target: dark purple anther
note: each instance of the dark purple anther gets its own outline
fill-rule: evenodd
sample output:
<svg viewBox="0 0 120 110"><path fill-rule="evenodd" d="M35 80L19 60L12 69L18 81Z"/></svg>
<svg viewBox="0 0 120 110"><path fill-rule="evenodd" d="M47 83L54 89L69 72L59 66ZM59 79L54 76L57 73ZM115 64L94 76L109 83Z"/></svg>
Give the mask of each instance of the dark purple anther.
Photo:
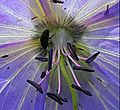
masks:
<svg viewBox="0 0 120 110"><path fill-rule="evenodd" d="M67 99L62 97L58 94L54 94L55 96L59 98L62 102L68 102L68 100Z"/></svg>
<svg viewBox="0 0 120 110"><path fill-rule="evenodd" d="M67 99L60 96L59 97L62 102L68 102L68 100Z"/></svg>
<svg viewBox="0 0 120 110"><path fill-rule="evenodd" d="M72 57L78 61L79 61L79 59L71 44L69 43L67 43L67 48L69 51Z"/></svg>
<svg viewBox="0 0 120 110"><path fill-rule="evenodd" d="M63 103L58 96L52 93L48 92L47 91L47 96L52 99L59 103L61 105L63 105Z"/></svg>
<svg viewBox="0 0 120 110"><path fill-rule="evenodd" d="M95 70L90 69L83 67L73 66L74 71L75 70L79 70L89 72L94 72Z"/></svg>
<svg viewBox="0 0 120 110"><path fill-rule="evenodd" d="M43 91L39 84L36 83L36 82L29 80L26 81L37 89L37 91L39 91L42 95L43 93Z"/></svg>
<svg viewBox="0 0 120 110"><path fill-rule="evenodd" d="M46 75L46 71L43 71L40 77L41 78L43 79Z"/></svg>
<svg viewBox="0 0 120 110"><path fill-rule="evenodd" d="M71 86L72 88L82 92L86 95L91 96L92 96L91 92L80 87L73 84Z"/></svg>
<svg viewBox="0 0 120 110"><path fill-rule="evenodd" d="M34 58L42 62L47 62L48 60L48 58L42 56L38 56Z"/></svg>
<svg viewBox="0 0 120 110"><path fill-rule="evenodd" d="M52 48L49 52L49 56L48 63L48 70L49 72L52 68L52 64L53 54L53 50Z"/></svg>
<svg viewBox="0 0 120 110"><path fill-rule="evenodd" d="M86 63L90 63L101 53L99 52L96 53L89 57L86 61Z"/></svg>
<svg viewBox="0 0 120 110"><path fill-rule="evenodd" d="M67 98L64 98L63 102L68 102Z"/></svg>

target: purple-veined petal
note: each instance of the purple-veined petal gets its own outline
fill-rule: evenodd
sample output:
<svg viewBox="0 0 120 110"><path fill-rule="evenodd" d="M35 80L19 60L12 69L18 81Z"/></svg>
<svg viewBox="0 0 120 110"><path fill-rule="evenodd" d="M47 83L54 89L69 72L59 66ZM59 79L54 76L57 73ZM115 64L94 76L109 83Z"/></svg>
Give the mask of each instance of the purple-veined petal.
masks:
<svg viewBox="0 0 120 110"><path fill-rule="evenodd" d="M0 11L1 17L0 15L0 20L2 24L10 25L21 26L28 28L33 27L31 21L30 22L31 15L30 10L26 7L25 3L23 6L23 2L19 0L8 1L6 0L1 0L0 3Z"/></svg>
<svg viewBox="0 0 120 110"><path fill-rule="evenodd" d="M90 109L94 110L98 109L99 110L116 110L119 108L118 104L119 100L118 96L119 90L118 91L119 83L119 72L118 74L119 66L119 49L118 51L119 43L118 33L119 28L118 5L117 0L100 0L96 1L92 0L64 0L64 4L57 3L53 3L52 0L14 0L10 2L6 0L1 0L0 5L0 49L0 109L5 110L9 109L12 110L45 110L65 110L82 109L86 110ZM46 76L42 79L40 77L41 73L47 70L48 65L35 59L35 56L39 55L40 49L42 48L40 42L41 34L47 27L50 32L49 38L48 46L46 50L46 55L48 58L48 53L51 48L53 49L53 59L51 69L49 72L46 72ZM62 106L50 98L46 96L47 92L56 93L63 97L67 98L68 102L64 102ZM78 55L79 61L75 61L71 56L66 47L67 42L70 42ZM44 92L43 95L36 91L34 87L28 84L26 80L28 79L36 82L41 85ZM87 90L92 94L92 97L89 97L80 91L74 90L70 87L72 83ZM73 70L74 64L78 66L84 67L88 67L96 71L91 73L89 72L79 71ZM89 64L86 64L85 61L93 52L101 52L94 61ZM50 45L49 42L53 42ZM61 60L61 56L64 57ZM49 39L52 35L53 37Z"/></svg>

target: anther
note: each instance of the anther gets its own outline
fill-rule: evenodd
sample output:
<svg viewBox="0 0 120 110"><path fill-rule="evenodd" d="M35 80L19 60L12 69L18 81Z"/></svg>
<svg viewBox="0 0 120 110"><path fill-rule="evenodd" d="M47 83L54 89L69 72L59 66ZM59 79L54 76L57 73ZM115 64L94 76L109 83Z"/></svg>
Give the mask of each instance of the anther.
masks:
<svg viewBox="0 0 120 110"><path fill-rule="evenodd" d="M43 91L39 84L36 83L36 82L29 80L26 81L37 89L37 91L39 91L42 95L43 93Z"/></svg>
<svg viewBox="0 0 120 110"><path fill-rule="evenodd" d="M67 47L72 57L78 61L79 61L79 59L71 44L69 43L67 43Z"/></svg>
<svg viewBox="0 0 120 110"><path fill-rule="evenodd" d="M63 102L68 102L67 98L64 98Z"/></svg>
<svg viewBox="0 0 120 110"><path fill-rule="evenodd" d="M74 71L75 70L79 70L89 72L95 72L95 70L90 69L83 67L73 66Z"/></svg>
<svg viewBox="0 0 120 110"><path fill-rule="evenodd" d="M86 61L86 63L90 63L101 53L99 52L96 53L89 57Z"/></svg>
<svg viewBox="0 0 120 110"><path fill-rule="evenodd" d="M38 56L34 58L42 62L47 62L48 60L48 58L42 56Z"/></svg>
<svg viewBox="0 0 120 110"><path fill-rule="evenodd" d="M52 48L49 52L49 56L48 63L48 70L49 72L52 68L52 64L53 54L53 50Z"/></svg>
<svg viewBox="0 0 120 110"><path fill-rule="evenodd" d="M8 56L9 55L5 55L0 58L7 58Z"/></svg>
<svg viewBox="0 0 120 110"><path fill-rule="evenodd" d="M63 105L63 103L58 96L52 93L48 92L47 91L47 96L52 99L59 103L61 105Z"/></svg>
<svg viewBox="0 0 120 110"><path fill-rule="evenodd" d="M72 88L82 92L86 95L91 96L92 96L91 92L80 87L73 84L71 86Z"/></svg>
<svg viewBox="0 0 120 110"><path fill-rule="evenodd" d="M63 4L65 2L58 0L52 0L54 4L55 3L58 3Z"/></svg>
<svg viewBox="0 0 120 110"><path fill-rule="evenodd" d="M46 75L46 71L43 71L40 77L41 78L43 79Z"/></svg>
<svg viewBox="0 0 120 110"><path fill-rule="evenodd" d="M60 98L62 102L68 102L67 98L64 98L59 96L59 98Z"/></svg>
<svg viewBox="0 0 120 110"><path fill-rule="evenodd" d="M69 101L65 98L64 98L57 94L53 94L56 96L63 102L67 102Z"/></svg>

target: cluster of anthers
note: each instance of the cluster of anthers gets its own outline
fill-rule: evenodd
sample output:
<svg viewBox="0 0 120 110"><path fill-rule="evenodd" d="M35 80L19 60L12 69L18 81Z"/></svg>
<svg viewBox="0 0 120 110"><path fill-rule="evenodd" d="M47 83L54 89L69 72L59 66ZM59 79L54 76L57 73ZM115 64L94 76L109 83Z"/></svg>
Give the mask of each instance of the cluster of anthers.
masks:
<svg viewBox="0 0 120 110"><path fill-rule="evenodd" d="M51 41L52 45L53 46L48 49L49 45L49 39L53 39L53 37L57 37L55 34L50 37L49 36L49 31L48 29L44 30L40 37L40 39L41 47L42 47L39 55L35 57L35 59L40 61L41 62L48 62L48 65L47 70L43 71L40 77L41 78L41 82L40 80L39 84L33 81L29 80L26 81L33 86L42 94L43 94L43 91L41 85L45 80L47 76L49 76L50 73L52 69L53 64L54 65L59 65L60 60L60 56L62 55L69 59L66 62L70 69L75 82L78 85L72 84L71 85L72 88L77 90L80 91L86 95L91 96L92 96L91 92L83 88L82 88L77 79L75 75L73 70L79 70L87 72L94 72L95 70L84 67L81 67L79 63L78 64L79 59L85 60L84 61L88 64L89 64L101 53L99 52L98 52L87 58L81 57L77 55L75 49L75 44L74 46L71 42L67 42L66 40L66 44L62 47L63 44L58 43L59 41L53 40L53 43L52 40ZM61 96L60 95L61 86L60 81L60 75L58 75L58 87L57 94L52 93L48 92L47 93L46 95L50 98L54 100L60 104L61 104L62 106L63 102L67 102L69 101ZM73 65L73 67L71 67L70 63L74 64ZM54 45L54 41L58 42L56 43ZM58 37L62 38L61 36ZM80 50L84 51L83 49ZM56 55L57 54L59 55ZM60 73L60 70L59 71Z"/></svg>

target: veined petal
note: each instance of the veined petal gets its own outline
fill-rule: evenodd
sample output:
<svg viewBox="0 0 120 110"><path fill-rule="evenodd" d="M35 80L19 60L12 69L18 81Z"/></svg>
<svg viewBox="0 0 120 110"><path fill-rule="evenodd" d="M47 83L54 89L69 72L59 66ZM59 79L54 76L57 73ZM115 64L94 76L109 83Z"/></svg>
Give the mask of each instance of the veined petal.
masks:
<svg viewBox="0 0 120 110"><path fill-rule="evenodd" d="M109 7L108 11L109 9L109 14L105 14L107 15L103 14L107 11L106 10L102 12L101 12L94 16L89 19L86 20L85 23L86 24L90 25L91 24L99 22L104 21L108 19L108 20L115 17L119 17L119 12L118 7L119 9L119 3L117 3L111 7Z"/></svg>
<svg viewBox="0 0 120 110"><path fill-rule="evenodd" d="M23 2L19 0L14 0L9 2L6 0L1 0L0 3L0 23L8 25L22 26L28 28L29 28L33 27L32 23L30 19L31 18L31 14L30 10L26 7L26 4L23 5Z"/></svg>
<svg viewBox="0 0 120 110"><path fill-rule="evenodd" d="M119 21L118 23L119 17L119 5L118 0L97 0L99 1L91 0L30 0L14 0L10 2L7 0L1 0L0 3L0 72L0 110L7 110L8 108L11 110L64 110L68 109L71 110L89 110L87 109L96 110L118 110L119 106L118 104L119 102L119 60ZM47 59L45 62L35 59L38 57ZM43 72L45 72L44 77L40 77ZM40 87L43 93L38 91ZM46 35L45 30L49 30ZM32 81L33 85L28 82ZM36 85L34 88L34 84Z"/></svg>

